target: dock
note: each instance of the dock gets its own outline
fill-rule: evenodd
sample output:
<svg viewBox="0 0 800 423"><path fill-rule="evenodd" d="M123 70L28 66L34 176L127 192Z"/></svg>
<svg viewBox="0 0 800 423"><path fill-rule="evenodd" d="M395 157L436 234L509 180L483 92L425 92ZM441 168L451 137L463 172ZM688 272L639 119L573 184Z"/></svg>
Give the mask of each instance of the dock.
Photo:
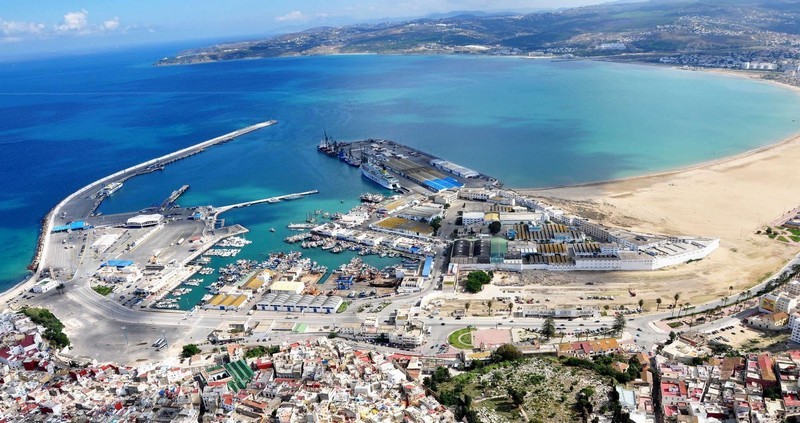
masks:
<svg viewBox="0 0 800 423"><path fill-rule="evenodd" d="M182 195L189 189L189 185L183 185L177 190L173 191L169 197L163 201L160 207L159 206L159 211L163 211L168 209L172 207L177 199Z"/></svg>
<svg viewBox="0 0 800 423"><path fill-rule="evenodd" d="M318 190L312 190L303 192L283 195L240 203L215 208L216 216L232 209L241 208L263 203L276 203L285 200L299 199L305 196L311 195L320 193Z"/></svg>
<svg viewBox="0 0 800 423"><path fill-rule="evenodd" d="M79 189L58 203L43 220L36 251L32 261L28 268L34 272L32 280L36 280L36 274L46 265L49 243L49 237L53 227L71 221L84 219L91 215L99 206L103 199L94 198L93 194L106 185L112 182L123 182L133 177L162 169L167 165L199 153L210 147L229 142L237 138L263 128L277 124L277 120L268 120L196 144L145 162L130 167L97 180Z"/></svg>

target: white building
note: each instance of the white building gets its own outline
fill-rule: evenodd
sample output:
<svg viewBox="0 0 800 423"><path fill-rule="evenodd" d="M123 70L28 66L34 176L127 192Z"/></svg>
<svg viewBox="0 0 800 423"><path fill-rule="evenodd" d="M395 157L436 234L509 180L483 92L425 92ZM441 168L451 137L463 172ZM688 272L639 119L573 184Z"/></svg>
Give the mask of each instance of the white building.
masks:
<svg viewBox="0 0 800 423"><path fill-rule="evenodd" d="M484 216L485 216L484 212L464 212L462 216L462 225L467 226L475 224L484 224Z"/></svg>
<svg viewBox="0 0 800 423"><path fill-rule="evenodd" d="M785 294L778 294L770 293L761 297L759 304L759 310L762 312L781 312L790 314L797 308L797 299Z"/></svg>
<svg viewBox="0 0 800 423"><path fill-rule="evenodd" d="M800 280L792 280L786 285L785 290L787 293L795 297L800 296Z"/></svg>
<svg viewBox="0 0 800 423"><path fill-rule="evenodd" d="M457 192L447 190L449 191L443 191L434 196L434 200L433 200L435 204L443 204L441 205L452 204L456 200L458 196Z"/></svg>
<svg viewBox="0 0 800 423"><path fill-rule="evenodd" d="M474 201L487 201L491 198L497 195L497 191L489 190L482 188L464 188L459 191L458 196L460 198L469 200Z"/></svg>
<svg viewBox="0 0 800 423"><path fill-rule="evenodd" d="M800 343L800 316L793 314L790 320L790 326L791 332L790 337L790 341L796 343Z"/></svg>
<svg viewBox="0 0 800 423"><path fill-rule="evenodd" d="M151 214L147 215L138 215L128 219L125 226L132 228L141 228L146 227L155 226L159 224L164 220L164 216L160 214Z"/></svg>
<svg viewBox="0 0 800 423"><path fill-rule="evenodd" d="M58 287L61 282L53 279L42 279L35 284L31 290L32 292L37 293L45 293L49 291Z"/></svg>

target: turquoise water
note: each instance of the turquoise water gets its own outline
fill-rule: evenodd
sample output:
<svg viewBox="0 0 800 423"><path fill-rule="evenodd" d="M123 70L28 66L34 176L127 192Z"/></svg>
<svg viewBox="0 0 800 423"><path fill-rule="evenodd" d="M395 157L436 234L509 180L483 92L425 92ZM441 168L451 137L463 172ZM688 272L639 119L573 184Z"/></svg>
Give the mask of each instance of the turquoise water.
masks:
<svg viewBox="0 0 800 423"><path fill-rule="evenodd" d="M261 253L284 249L285 224L303 219L310 210L344 211L356 204L359 193L378 189L353 169L318 153L315 147L324 129L339 140L370 137L394 139L502 179L508 186L546 186L604 180L678 167L730 155L775 142L800 130L800 101L795 93L773 85L717 75L643 66L578 61L560 62L507 58L384 56L301 57L160 68L150 66L153 61L178 49L175 45L91 55L5 64L0 70L0 168L2 186L0 236L7 260L0 262L0 288L21 280L34 249L39 221L55 203L82 185L119 169L259 121L276 118L280 123L170 166L167 170L131 180L100 208L105 213L134 210L159 202L182 184L192 185L181 205L226 204L317 188L321 194L299 201L234 210L225 216L229 223L240 223L253 230L247 237L255 241L238 258L257 258ZM334 256L320 253L319 260L342 261Z"/></svg>

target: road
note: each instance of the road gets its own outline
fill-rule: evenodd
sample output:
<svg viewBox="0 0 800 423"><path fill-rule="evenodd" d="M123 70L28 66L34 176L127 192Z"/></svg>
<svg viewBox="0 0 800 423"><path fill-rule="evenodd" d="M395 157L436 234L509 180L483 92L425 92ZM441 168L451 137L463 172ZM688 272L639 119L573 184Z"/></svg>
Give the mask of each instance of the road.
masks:
<svg viewBox="0 0 800 423"><path fill-rule="evenodd" d="M627 322L628 331L639 336L634 336L638 345L646 351L651 351L656 345L656 344L665 340L668 333L655 326L655 322L674 315L674 311L669 310L663 312L634 317ZM746 291L753 295L764 288L767 284L776 279L782 274L793 266L800 264L800 254L798 254L770 277L750 288ZM716 321L694 326L693 329L702 332L714 330L728 325L734 321L740 320L735 318L727 318ZM723 306L722 299L718 299L696 306L689 312L694 313L702 312ZM727 305L736 300L735 296L727 300ZM747 314L747 309L738 315L743 316Z"/></svg>

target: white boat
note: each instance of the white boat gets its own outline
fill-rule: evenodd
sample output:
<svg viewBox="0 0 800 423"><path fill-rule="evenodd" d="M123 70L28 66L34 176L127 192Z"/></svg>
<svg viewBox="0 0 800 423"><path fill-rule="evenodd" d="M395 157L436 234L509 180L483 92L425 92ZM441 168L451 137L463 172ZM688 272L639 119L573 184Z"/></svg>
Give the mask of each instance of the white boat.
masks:
<svg viewBox="0 0 800 423"><path fill-rule="evenodd" d="M286 226L290 229L311 229L317 226L319 226L313 223L291 223Z"/></svg>
<svg viewBox="0 0 800 423"><path fill-rule="evenodd" d="M368 162L360 165L361 172L363 176L387 189L395 190L400 188L400 183L398 179L390 174L385 170L372 163Z"/></svg>
<svg viewBox="0 0 800 423"><path fill-rule="evenodd" d="M98 193L98 195L102 196L106 196L106 197L111 195L122 187L123 183L121 182L111 182L103 187Z"/></svg>
<svg viewBox="0 0 800 423"><path fill-rule="evenodd" d="M270 232L274 232L277 230L274 228L270 228L269 230Z"/></svg>

